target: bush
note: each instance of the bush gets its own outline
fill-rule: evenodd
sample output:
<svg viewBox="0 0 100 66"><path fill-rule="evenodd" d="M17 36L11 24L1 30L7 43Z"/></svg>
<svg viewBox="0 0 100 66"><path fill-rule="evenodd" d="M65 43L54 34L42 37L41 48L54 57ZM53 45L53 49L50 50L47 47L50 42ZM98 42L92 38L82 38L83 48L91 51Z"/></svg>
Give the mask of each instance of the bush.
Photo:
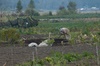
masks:
<svg viewBox="0 0 100 66"><path fill-rule="evenodd" d="M0 38L2 41L6 41L12 44L16 43L19 39L20 38L20 34L18 33L16 29L12 28L8 28L10 29L2 29L0 32Z"/></svg>

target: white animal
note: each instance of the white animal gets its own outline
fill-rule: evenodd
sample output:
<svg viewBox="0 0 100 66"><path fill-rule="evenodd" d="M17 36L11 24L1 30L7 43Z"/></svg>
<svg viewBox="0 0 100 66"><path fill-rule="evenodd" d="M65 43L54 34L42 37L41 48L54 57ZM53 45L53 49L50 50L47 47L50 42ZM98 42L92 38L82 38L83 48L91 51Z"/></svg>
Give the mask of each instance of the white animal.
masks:
<svg viewBox="0 0 100 66"><path fill-rule="evenodd" d="M28 43L28 47L44 47L48 46L47 42L49 41L47 40L42 41L39 45L37 43L33 42L29 44Z"/></svg>
<svg viewBox="0 0 100 66"><path fill-rule="evenodd" d="M28 47L37 47L39 45L37 43L33 42L29 44L28 43Z"/></svg>
<svg viewBox="0 0 100 66"><path fill-rule="evenodd" d="M67 40L70 40L71 38L70 34L70 30L67 28L63 28L65 27L61 28L60 29L60 36L59 37L62 35L64 35Z"/></svg>
<svg viewBox="0 0 100 66"><path fill-rule="evenodd" d="M38 46L39 47L41 47L48 46L47 42L48 44L48 40L45 40L41 42Z"/></svg>
<svg viewBox="0 0 100 66"><path fill-rule="evenodd" d="M48 43L48 39L43 41L41 42L43 43Z"/></svg>
<svg viewBox="0 0 100 66"><path fill-rule="evenodd" d="M49 45L44 42L42 42L37 46L40 47L45 47Z"/></svg>

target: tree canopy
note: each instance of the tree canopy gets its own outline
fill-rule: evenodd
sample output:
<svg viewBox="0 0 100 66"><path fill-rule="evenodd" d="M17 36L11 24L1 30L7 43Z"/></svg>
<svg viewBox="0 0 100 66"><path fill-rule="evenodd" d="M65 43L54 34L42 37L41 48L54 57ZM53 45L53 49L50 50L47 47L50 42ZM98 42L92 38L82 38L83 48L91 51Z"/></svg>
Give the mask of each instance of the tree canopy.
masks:
<svg viewBox="0 0 100 66"><path fill-rule="evenodd" d="M22 6L21 0L19 0L17 3L17 8L16 6L17 10L17 13L21 13L23 7Z"/></svg>
<svg viewBox="0 0 100 66"><path fill-rule="evenodd" d="M29 2L28 8L33 9L35 8L34 1L32 0L30 0L30 4Z"/></svg>
<svg viewBox="0 0 100 66"><path fill-rule="evenodd" d="M28 3L28 8L26 9L25 14L29 16L34 16L32 15L36 16L39 16L39 13L35 11L35 9L34 0L30 0L29 5Z"/></svg>
<svg viewBox="0 0 100 66"><path fill-rule="evenodd" d="M66 15L67 13L67 12L64 6L60 6L59 8L59 12L58 10L57 15Z"/></svg>
<svg viewBox="0 0 100 66"><path fill-rule="evenodd" d="M30 15L30 16L34 15L34 10L35 6L34 5L34 1L32 0L30 0L30 4L29 2L28 7L25 12L27 14L25 15Z"/></svg>
<svg viewBox="0 0 100 66"><path fill-rule="evenodd" d="M71 1L69 2L67 7L69 12L73 14L74 13L76 13L76 3Z"/></svg>

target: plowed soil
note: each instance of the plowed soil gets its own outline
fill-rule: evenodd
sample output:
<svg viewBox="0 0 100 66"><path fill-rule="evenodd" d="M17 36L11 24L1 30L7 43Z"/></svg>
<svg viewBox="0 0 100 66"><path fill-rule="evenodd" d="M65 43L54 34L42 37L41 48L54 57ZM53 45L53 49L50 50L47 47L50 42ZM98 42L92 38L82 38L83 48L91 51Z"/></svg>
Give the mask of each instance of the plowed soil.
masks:
<svg viewBox="0 0 100 66"><path fill-rule="evenodd" d="M31 37L29 35L25 36L21 36L24 37L28 37L32 38L31 40L25 40L25 45L21 46L17 44L14 46L8 46L6 42L2 43L0 43L0 47L1 45L0 50L0 66L4 66L2 65L6 64L6 66L15 66L16 64L20 64L24 62L31 61L29 60L34 60L34 57L43 58L49 55L51 55L49 54L53 51L56 51L64 53L74 52L75 53L82 53L88 51L86 52L90 52L94 54L95 56L96 54L95 46L94 46L87 44L81 44L71 45L67 43L69 42L64 39L55 39L54 38L55 42L51 48L51 46L45 47L38 47L37 50L37 56L35 50L36 48L31 47L31 48L27 46L29 43L34 42L38 43L38 44L42 41L46 39L40 37L44 37L45 36L40 36L37 38L33 39L32 37L32 34ZM90 66L97 66L97 64L95 60L91 61L90 59L89 63L90 61ZM75 64L77 63L69 63L69 65L67 66L76 66ZM64 45L61 44L61 41L64 41ZM99 49L100 51L100 47L99 45Z"/></svg>

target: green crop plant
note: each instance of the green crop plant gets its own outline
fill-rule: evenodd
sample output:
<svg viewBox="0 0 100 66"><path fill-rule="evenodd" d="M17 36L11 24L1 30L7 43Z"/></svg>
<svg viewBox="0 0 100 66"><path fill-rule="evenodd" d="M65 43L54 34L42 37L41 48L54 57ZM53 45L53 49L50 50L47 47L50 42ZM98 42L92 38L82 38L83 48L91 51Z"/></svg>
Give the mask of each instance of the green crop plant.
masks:
<svg viewBox="0 0 100 66"><path fill-rule="evenodd" d="M77 36L78 39L76 39L80 42L79 43L83 44L91 42L90 41L90 37L88 32L80 31L78 35Z"/></svg>
<svg viewBox="0 0 100 66"><path fill-rule="evenodd" d="M73 32L75 33L71 32L70 31L71 39L69 40L69 44L74 45L75 45L77 41L76 42L77 39L78 34L79 36L78 32Z"/></svg>
<svg viewBox="0 0 100 66"><path fill-rule="evenodd" d="M48 39L47 44L51 45L55 42L54 39Z"/></svg>
<svg viewBox="0 0 100 66"><path fill-rule="evenodd" d="M77 61L75 60L80 60L81 59L81 55L72 53L67 53L69 54L65 54L64 57L67 61L68 62Z"/></svg>
<svg viewBox="0 0 100 66"><path fill-rule="evenodd" d="M96 57L91 53L89 52L83 52L82 55L82 57L84 57L88 59L92 59Z"/></svg>
<svg viewBox="0 0 100 66"><path fill-rule="evenodd" d="M75 43L75 38L74 37L69 40L69 44L74 45Z"/></svg>
<svg viewBox="0 0 100 66"><path fill-rule="evenodd" d="M49 57L44 58L46 59L46 62L49 62L47 63L51 65L49 66L66 66L66 60L64 58L63 54L59 52L52 52L51 56Z"/></svg>
<svg viewBox="0 0 100 66"><path fill-rule="evenodd" d="M18 65L16 66L67 66L67 63L76 62L74 61L79 62L77 65L84 65L82 66L86 65L89 65L89 62L84 62L89 60L88 59L92 59L94 56L94 55L88 52L85 52L81 54L76 53L72 53L62 54L64 53L54 51L54 52L51 53L51 55L46 57L42 59L39 59L31 61ZM87 59L85 59L86 57ZM81 61L83 62L80 62ZM85 61L84 61L84 60L85 60Z"/></svg>

